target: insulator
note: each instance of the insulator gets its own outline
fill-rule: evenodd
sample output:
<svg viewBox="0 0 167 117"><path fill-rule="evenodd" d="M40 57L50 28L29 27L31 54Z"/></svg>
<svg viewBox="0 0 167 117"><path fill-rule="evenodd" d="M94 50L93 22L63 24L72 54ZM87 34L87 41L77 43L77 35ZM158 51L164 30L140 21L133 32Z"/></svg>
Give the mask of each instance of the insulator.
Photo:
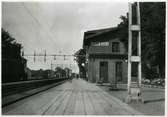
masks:
<svg viewBox="0 0 167 117"><path fill-rule="evenodd" d="M44 61L45 63L46 61L46 52L45 50Z"/></svg>
<svg viewBox="0 0 167 117"><path fill-rule="evenodd" d="M64 60L66 60L65 55L64 56Z"/></svg>
<svg viewBox="0 0 167 117"><path fill-rule="evenodd" d="M36 54L34 50L34 61L35 63L35 58Z"/></svg>

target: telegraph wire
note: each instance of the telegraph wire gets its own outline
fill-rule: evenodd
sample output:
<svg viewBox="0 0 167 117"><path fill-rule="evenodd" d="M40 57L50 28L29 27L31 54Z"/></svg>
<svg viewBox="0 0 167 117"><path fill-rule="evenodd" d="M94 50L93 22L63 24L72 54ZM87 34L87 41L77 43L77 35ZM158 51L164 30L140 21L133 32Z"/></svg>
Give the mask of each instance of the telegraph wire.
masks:
<svg viewBox="0 0 167 117"><path fill-rule="evenodd" d="M24 3L23 1L22 5L23 3L23 9L24 7L29 14L34 20L38 25L40 27L42 27L40 22L39 21L31 12L26 6ZM45 30L49 33L47 33L50 38L49 39L51 38L53 40L50 42L54 41L55 42L53 37L50 35L54 35L50 33L52 32L50 31L48 26L47 25L48 29L48 31L45 27ZM41 30L44 32L46 31ZM47 23L47 22L46 21L46 23Z"/></svg>
<svg viewBox="0 0 167 117"><path fill-rule="evenodd" d="M44 56L44 61L46 61L46 56L53 56L54 58L54 60L56 60L56 56L64 56L64 60L66 60L66 56L71 56L71 55L57 55L59 54L52 55L48 55L44 54L46 55L39 54L37 55L34 51L34 55L23 55L26 56L34 56L34 62L36 60L35 57L38 56ZM23 3L25 2L22 2L23 7L27 12L33 19L38 25L40 27L42 27L39 21L32 13L29 9L30 8L26 8L28 7ZM53 32L52 32L49 30L49 26L47 22L46 21L47 26L45 27L48 27L48 31L46 28L45 30L49 33L47 33L50 38L49 39L51 38L53 42L54 40L52 36L54 35ZM44 32L43 29L42 31ZM75 55L72 55L72 57L73 56ZM45 52L46 54L46 51Z"/></svg>
<svg viewBox="0 0 167 117"><path fill-rule="evenodd" d="M24 2L21 3L23 9L24 8L27 13L29 14L29 16L31 16L32 19L33 19L33 21L35 21L35 24L37 24L38 27L41 27L40 22L34 17L34 15L31 13L31 11L27 8L27 6L24 4ZM40 41L37 36L37 34L36 34L36 39L38 39ZM33 24L32 27L35 28ZM33 50L33 48L31 48L30 45L29 48L31 48ZM38 33L36 32L36 33Z"/></svg>
<svg viewBox="0 0 167 117"><path fill-rule="evenodd" d="M22 4L23 6L29 14L40 27L41 27L40 23L39 22L33 15L29 9L28 9L24 3L23 1Z"/></svg>
<svg viewBox="0 0 167 117"><path fill-rule="evenodd" d="M25 2L22 3L23 7L32 18L36 23L38 26L38 27L42 27L39 21L32 13L29 9L30 8L27 8L25 4L23 3ZM35 57L40 55L36 55L35 51L33 57L34 55L34 63L36 61ZM48 32L48 36L51 37L49 39L53 37L49 34L49 31L46 32ZM46 63L46 56L44 56L44 60ZM54 40L53 38L51 42ZM46 31L41 30L44 32ZM39 40L38 36L37 39ZM46 50L45 49L45 51L46 51Z"/></svg>

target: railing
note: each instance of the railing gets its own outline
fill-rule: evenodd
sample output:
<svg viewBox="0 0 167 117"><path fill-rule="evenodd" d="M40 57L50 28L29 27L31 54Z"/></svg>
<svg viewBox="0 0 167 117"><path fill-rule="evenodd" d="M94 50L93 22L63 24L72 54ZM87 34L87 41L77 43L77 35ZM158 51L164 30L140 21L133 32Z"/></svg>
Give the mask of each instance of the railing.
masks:
<svg viewBox="0 0 167 117"><path fill-rule="evenodd" d="M53 78L51 79L45 79L39 80L23 81L17 82L7 83L3 83L2 86L2 97L3 97L14 94L21 92L22 92L33 89L38 88L42 86L43 86L51 84L56 83L67 80L69 78Z"/></svg>

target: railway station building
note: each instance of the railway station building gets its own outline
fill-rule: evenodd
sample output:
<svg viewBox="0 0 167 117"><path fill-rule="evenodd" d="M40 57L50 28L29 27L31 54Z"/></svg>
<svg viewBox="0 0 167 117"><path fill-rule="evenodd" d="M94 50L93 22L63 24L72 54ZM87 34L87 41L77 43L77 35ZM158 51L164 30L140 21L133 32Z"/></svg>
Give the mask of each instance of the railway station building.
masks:
<svg viewBox="0 0 167 117"><path fill-rule="evenodd" d="M88 81L95 83L101 82L104 83L108 83L112 84L120 82L127 82L127 66L128 68L127 59L127 50L124 44L118 37L118 29L116 28L107 28L109 29L104 29L88 31L84 33L83 47L86 51L86 61Z"/></svg>

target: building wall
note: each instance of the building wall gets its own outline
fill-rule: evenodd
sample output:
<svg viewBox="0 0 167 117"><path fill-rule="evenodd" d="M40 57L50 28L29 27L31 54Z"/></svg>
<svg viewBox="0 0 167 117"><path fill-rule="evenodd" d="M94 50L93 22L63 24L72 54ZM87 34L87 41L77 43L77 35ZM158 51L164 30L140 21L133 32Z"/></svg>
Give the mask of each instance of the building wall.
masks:
<svg viewBox="0 0 167 117"><path fill-rule="evenodd" d="M115 70L116 72L115 67L115 63L118 62L122 62L122 82L125 82L123 83L127 82L127 63L125 63L125 61L118 59L113 59L115 60L109 59L89 59L88 64L88 81L95 83L97 83L99 81L100 77L100 62L107 61L108 63L108 79L110 83L114 83L116 79L115 80L116 76L115 78L116 75Z"/></svg>
<svg viewBox="0 0 167 117"><path fill-rule="evenodd" d="M119 42L120 44L120 52L118 53L114 53L115 54L125 54L126 52L126 50L123 43L117 38L109 40L109 46L90 46L89 49L87 49L88 54L92 54L99 53L109 54L113 53L112 51L112 42Z"/></svg>
<svg viewBox="0 0 167 117"><path fill-rule="evenodd" d="M91 54L101 54L99 53L104 54L127 54L127 52L123 43L117 38L113 39L108 39L109 41L109 46L94 46L90 45L89 47L86 47L86 50L87 54L86 52L87 57L86 57L88 60L88 81L96 83L98 82L100 78L99 79L100 75L100 62L105 61L109 62L108 63L108 79L110 83L114 83L115 81L115 77L116 75L115 70L116 72L115 68L115 64L116 62L120 62L121 60L122 64L122 80L123 78L122 82L127 82L127 63L124 62L126 61L119 59L111 59L89 58L88 56ZM113 53L112 50L112 42L119 42L120 44L120 52L118 53Z"/></svg>

